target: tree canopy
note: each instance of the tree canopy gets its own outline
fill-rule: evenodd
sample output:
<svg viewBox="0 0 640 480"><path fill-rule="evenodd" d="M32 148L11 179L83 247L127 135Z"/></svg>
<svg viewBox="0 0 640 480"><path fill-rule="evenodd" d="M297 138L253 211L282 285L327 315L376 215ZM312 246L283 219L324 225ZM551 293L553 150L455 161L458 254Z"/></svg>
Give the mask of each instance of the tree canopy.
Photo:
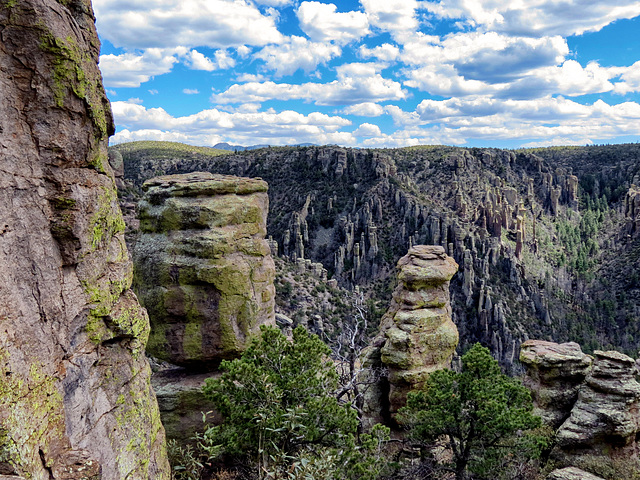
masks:
<svg viewBox="0 0 640 480"><path fill-rule="evenodd" d="M462 358L462 368L460 373L449 370L435 371L429 378L423 390L410 392L407 401L407 406L400 410L400 418L409 428L413 438L431 445L439 438L444 437L452 453L451 471L455 471L457 480L465 479L469 470L482 478L499 478L494 470L506 453L510 455L519 448L534 448L541 445L533 437L515 434L540 426L540 419L532 414L532 402L528 390L516 379L507 376L502 373L497 361L492 358L488 349L476 343Z"/></svg>
<svg viewBox="0 0 640 480"><path fill-rule="evenodd" d="M239 360L221 362L222 377L207 379L203 392L214 404L216 409L224 418L215 435L228 454L247 457L257 465L260 478L265 478L283 461L289 464L289 472L294 467L307 466L312 458L315 462L331 460L331 471L335 470L339 464L345 469L354 472L361 470L367 461L362 455L377 448L388 434L388 429L378 428L357 445L355 439L358 423L356 411L347 404L341 404L334 396L338 388L338 378L335 367L329 358L330 350L317 336L310 334L302 327L295 328L291 342L275 327L262 327L262 335L254 340ZM346 472L340 477L348 478Z"/></svg>

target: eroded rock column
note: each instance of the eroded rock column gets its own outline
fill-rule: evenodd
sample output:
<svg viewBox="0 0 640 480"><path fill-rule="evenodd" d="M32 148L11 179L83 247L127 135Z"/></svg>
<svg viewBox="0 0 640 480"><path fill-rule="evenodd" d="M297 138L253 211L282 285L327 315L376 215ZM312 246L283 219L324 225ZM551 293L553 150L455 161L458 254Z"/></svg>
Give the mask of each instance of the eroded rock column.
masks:
<svg viewBox="0 0 640 480"><path fill-rule="evenodd" d="M398 285L394 292L391 305L381 322L381 333L377 342L382 344L380 351L380 361L388 368L389 396L389 410L392 415L406 403L407 393L412 389L421 387L432 372L440 369L449 368L453 354L458 343L458 331L451 318L451 309L449 291L449 282L458 269L457 263L450 257L446 255L443 247L439 246L415 245L398 262Z"/></svg>
<svg viewBox="0 0 640 480"><path fill-rule="evenodd" d="M268 207L267 184L263 180L197 172L188 174L157 177L144 183L145 196L139 205L139 213L141 234L135 246L136 288L150 315L152 328L148 351L155 356L175 364L205 370L215 367L221 360L237 357L246 347L251 337L259 332L260 324L275 324L275 268L269 245L265 239Z"/></svg>

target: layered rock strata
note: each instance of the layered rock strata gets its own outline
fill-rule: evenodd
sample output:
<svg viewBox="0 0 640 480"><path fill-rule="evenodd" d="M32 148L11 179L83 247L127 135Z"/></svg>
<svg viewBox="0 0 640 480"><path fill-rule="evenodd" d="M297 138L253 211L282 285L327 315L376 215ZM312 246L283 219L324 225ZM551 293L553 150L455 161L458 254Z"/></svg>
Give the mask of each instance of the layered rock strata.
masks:
<svg viewBox="0 0 640 480"><path fill-rule="evenodd" d="M267 185L263 180L196 172L187 174L158 177L144 183L145 194L139 205L140 235L135 245L136 287L141 300L149 311L152 327L148 350L154 356L178 365L209 370L223 359L238 357L262 324L275 324L275 290L274 286L275 268L269 245L265 238L268 206Z"/></svg>
<svg viewBox="0 0 640 480"><path fill-rule="evenodd" d="M580 388L591 367L592 358L582 352L579 345L573 342L561 344L538 340L528 340L521 345L520 361L525 365L527 372L523 382L531 392L534 404L535 414L540 416L545 423L557 428L568 418L577 399Z"/></svg>
<svg viewBox="0 0 640 480"><path fill-rule="evenodd" d="M423 385L430 373L436 370L449 368L453 354L458 343L458 331L451 318L451 309L449 293L449 282L458 269L457 263L447 255L442 246L415 245L398 262L398 285L394 291L391 305L381 321L381 332L373 343L381 345L379 349L380 360L388 369L389 392L388 396L389 410L392 415L406 403L407 392Z"/></svg>
<svg viewBox="0 0 640 480"><path fill-rule="evenodd" d="M605 352L596 350L593 366L586 378L570 416L559 429L556 436L559 447L566 450L590 448L600 452L612 448L618 448L632 446L636 443L636 436L640 429L640 384L636 381L637 369L635 360L614 350Z"/></svg>
<svg viewBox="0 0 640 480"><path fill-rule="evenodd" d="M150 368L143 353L149 330L148 318L130 289L133 268L124 243L124 224L118 205L113 173L107 159L107 138L114 130L109 104L103 89L97 64L100 48L90 1L13 0L0 7L0 259L0 471L36 480L91 479L168 479L170 475L157 405L150 383Z"/></svg>

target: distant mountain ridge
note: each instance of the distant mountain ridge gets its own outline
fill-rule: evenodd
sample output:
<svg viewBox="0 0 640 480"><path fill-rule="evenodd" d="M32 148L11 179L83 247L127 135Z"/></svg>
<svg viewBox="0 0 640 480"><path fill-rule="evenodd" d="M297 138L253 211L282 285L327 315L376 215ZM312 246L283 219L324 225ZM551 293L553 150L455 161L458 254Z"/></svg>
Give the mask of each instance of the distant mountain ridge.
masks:
<svg viewBox="0 0 640 480"><path fill-rule="evenodd" d="M211 148L225 150L235 152L253 150L269 147L267 144L263 144L248 146L232 145L228 143L224 142L222 143L218 143ZM290 146L303 147L313 146L315 144L307 143L292 145Z"/></svg>

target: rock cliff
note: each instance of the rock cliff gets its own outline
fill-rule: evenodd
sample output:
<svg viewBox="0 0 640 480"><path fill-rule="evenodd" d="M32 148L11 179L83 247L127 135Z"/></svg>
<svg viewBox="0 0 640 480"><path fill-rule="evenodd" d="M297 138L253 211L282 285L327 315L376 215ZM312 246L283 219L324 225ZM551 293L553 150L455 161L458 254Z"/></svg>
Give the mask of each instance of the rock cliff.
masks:
<svg viewBox="0 0 640 480"><path fill-rule="evenodd" d="M222 360L239 356L261 324L275 324L275 268L269 245L265 239L268 207L267 184L263 180L195 172L190 174L157 177L144 183L145 195L139 205L140 235L135 245L136 289L151 318L152 330L148 350L152 355L175 364L209 370Z"/></svg>
<svg viewBox="0 0 640 480"><path fill-rule="evenodd" d="M124 242L124 223L117 202L113 172L107 160L107 137L113 133L112 117L97 64L100 49L90 1L14 0L0 5L0 239L0 450L0 471L38 480L91 478L114 479L168 479L170 475L156 400L150 385L150 369L144 353L149 329L148 319L131 290L132 266Z"/></svg>

